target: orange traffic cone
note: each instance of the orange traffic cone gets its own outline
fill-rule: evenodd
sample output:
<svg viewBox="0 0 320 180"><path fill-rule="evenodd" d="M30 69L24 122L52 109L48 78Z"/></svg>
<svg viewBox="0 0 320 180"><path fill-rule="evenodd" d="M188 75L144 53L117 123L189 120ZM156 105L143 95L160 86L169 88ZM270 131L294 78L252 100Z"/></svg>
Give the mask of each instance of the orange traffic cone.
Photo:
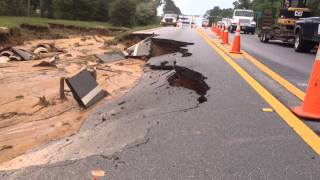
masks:
<svg viewBox="0 0 320 180"><path fill-rule="evenodd" d="M220 33L221 34L219 38L220 39L222 40L224 35L224 26L221 26Z"/></svg>
<svg viewBox="0 0 320 180"><path fill-rule="evenodd" d="M232 50L229 52L236 54L242 54L241 49L240 51L241 47L241 43L240 32L241 31L240 26L240 22L238 22L238 23L234 39Z"/></svg>
<svg viewBox="0 0 320 180"><path fill-rule="evenodd" d="M220 25L218 25L217 28L217 37L219 38L221 36L220 31Z"/></svg>
<svg viewBox="0 0 320 180"><path fill-rule="evenodd" d="M318 48L318 50L316 58L311 76L308 87L306 95L302 106L292 108L292 110L298 117L312 119L320 120L320 69L320 48Z"/></svg>
<svg viewBox="0 0 320 180"><path fill-rule="evenodd" d="M223 39L222 44L229 44L229 34L228 27L225 27Z"/></svg>

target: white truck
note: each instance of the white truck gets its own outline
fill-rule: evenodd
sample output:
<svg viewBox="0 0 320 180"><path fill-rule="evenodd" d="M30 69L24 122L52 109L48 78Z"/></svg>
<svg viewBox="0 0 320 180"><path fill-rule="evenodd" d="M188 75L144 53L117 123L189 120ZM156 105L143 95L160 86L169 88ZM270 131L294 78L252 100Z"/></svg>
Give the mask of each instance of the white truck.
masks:
<svg viewBox="0 0 320 180"><path fill-rule="evenodd" d="M169 13L165 13L162 18L161 23L162 26L177 26L178 20L178 16L177 14Z"/></svg>
<svg viewBox="0 0 320 180"><path fill-rule="evenodd" d="M232 33L236 30L238 22L240 22L241 30L242 31L247 34L250 33L254 34L256 29L256 23L254 20L254 14L253 10L237 9L234 12L233 17L231 23L230 32Z"/></svg>

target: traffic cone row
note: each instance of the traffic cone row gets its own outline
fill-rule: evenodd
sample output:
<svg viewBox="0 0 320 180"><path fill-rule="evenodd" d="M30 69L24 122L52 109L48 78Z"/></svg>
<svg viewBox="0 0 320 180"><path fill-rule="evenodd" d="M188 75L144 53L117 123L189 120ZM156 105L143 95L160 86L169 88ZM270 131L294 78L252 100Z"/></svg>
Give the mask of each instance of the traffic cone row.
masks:
<svg viewBox="0 0 320 180"><path fill-rule="evenodd" d="M228 26L226 26L224 30L223 39L222 40L222 44L229 44L229 35Z"/></svg>
<svg viewBox="0 0 320 180"><path fill-rule="evenodd" d="M242 54L241 49L240 51L241 47L241 43L240 32L241 31L240 26L240 22L238 22L236 31L233 44L232 49L230 52L231 53L238 54Z"/></svg>
<svg viewBox="0 0 320 180"><path fill-rule="evenodd" d="M303 106L292 108L293 113L297 115L298 117L311 119L320 120L320 69L320 49L318 46L318 50L316 58L311 76L304 101L302 105Z"/></svg>
<svg viewBox="0 0 320 180"><path fill-rule="evenodd" d="M229 44L229 30L227 26L225 26L213 24L212 27L212 31L216 34L217 38L222 40L222 44ZM233 49L229 52L237 54L242 54L241 49L241 45L240 30L241 32L240 22L238 22L236 31L232 48Z"/></svg>

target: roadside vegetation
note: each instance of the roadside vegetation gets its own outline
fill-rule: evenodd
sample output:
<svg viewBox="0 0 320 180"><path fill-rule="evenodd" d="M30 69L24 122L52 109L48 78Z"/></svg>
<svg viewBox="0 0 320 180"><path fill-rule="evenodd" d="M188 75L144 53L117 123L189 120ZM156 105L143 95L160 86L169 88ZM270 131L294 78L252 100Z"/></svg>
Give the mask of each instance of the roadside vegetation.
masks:
<svg viewBox="0 0 320 180"><path fill-rule="evenodd" d="M69 1L61 0L0 0L0 16L29 16L43 18L54 19L77 20L84 21L103 22L105 23L98 23L107 27L111 25L118 26L127 26L125 27L141 26L158 23L159 19L157 16L157 8L163 3L159 0L67 0ZM49 20L34 19L40 24L46 23ZM84 22L75 25L88 25ZM8 23L6 23L10 26L15 26Z"/></svg>
<svg viewBox="0 0 320 180"><path fill-rule="evenodd" d="M205 16L209 19L210 23L219 21L220 20L225 17L230 18L232 17L234 9L251 9L255 11L256 13L264 11L271 11L275 12L275 14L279 13L280 9L281 0L238 0L233 3L234 7L235 8L232 8L222 9L218 6L216 6L206 12ZM315 16L320 16L320 1L318 0L309 0L309 7L313 12Z"/></svg>

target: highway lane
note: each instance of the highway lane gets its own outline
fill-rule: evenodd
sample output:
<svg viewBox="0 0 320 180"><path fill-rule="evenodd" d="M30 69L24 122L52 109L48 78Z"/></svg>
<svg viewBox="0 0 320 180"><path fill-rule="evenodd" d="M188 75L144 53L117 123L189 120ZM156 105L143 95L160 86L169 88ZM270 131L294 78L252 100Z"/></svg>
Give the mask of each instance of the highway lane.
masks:
<svg viewBox="0 0 320 180"><path fill-rule="evenodd" d="M187 48L193 55L189 57L174 57L178 66L185 67L198 72L208 78L204 81L211 87L206 96L209 100L202 104L198 104L198 96L194 91L179 87L170 87L167 81L168 71L147 71L137 86L129 93L115 102L109 103L100 108L97 113L91 115L79 133L92 134L87 141L81 141L80 146L67 154L76 153L84 148L91 152L73 160L68 159L52 164L20 169L16 171L0 173L1 179L90 179L90 170L98 168L105 170L107 174L107 179L182 179L309 179L314 179L320 176L318 169L320 162L318 155L282 120L277 113L265 113L260 110L269 106L227 62L193 29L163 28L157 30L159 37L195 43ZM118 123L113 140L105 128L112 122ZM111 113L115 114L107 122L101 123L100 117ZM156 57L160 61L167 61L171 56ZM93 144L87 145L88 142L96 142L100 145L95 148ZM116 153L108 153L107 149L116 149ZM76 135L68 141L79 141ZM109 146L103 146L110 141L114 143ZM282 87L272 87L275 92ZM131 137L130 141L119 141ZM263 85L268 85L269 81L265 81ZM120 106L121 102L126 102ZM101 147L105 151L100 151Z"/></svg>
<svg viewBox="0 0 320 180"><path fill-rule="evenodd" d="M257 35L253 35L241 34L242 42L242 48L256 58L261 62L266 65L271 69L278 73L292 83L302 90L305 90L308 82L315 58L315 53L296 53L294 50L292 45L278 41L270 41L270 43L261 43ZM233 34L231 34L231 41L233 38Z"/></svg>

